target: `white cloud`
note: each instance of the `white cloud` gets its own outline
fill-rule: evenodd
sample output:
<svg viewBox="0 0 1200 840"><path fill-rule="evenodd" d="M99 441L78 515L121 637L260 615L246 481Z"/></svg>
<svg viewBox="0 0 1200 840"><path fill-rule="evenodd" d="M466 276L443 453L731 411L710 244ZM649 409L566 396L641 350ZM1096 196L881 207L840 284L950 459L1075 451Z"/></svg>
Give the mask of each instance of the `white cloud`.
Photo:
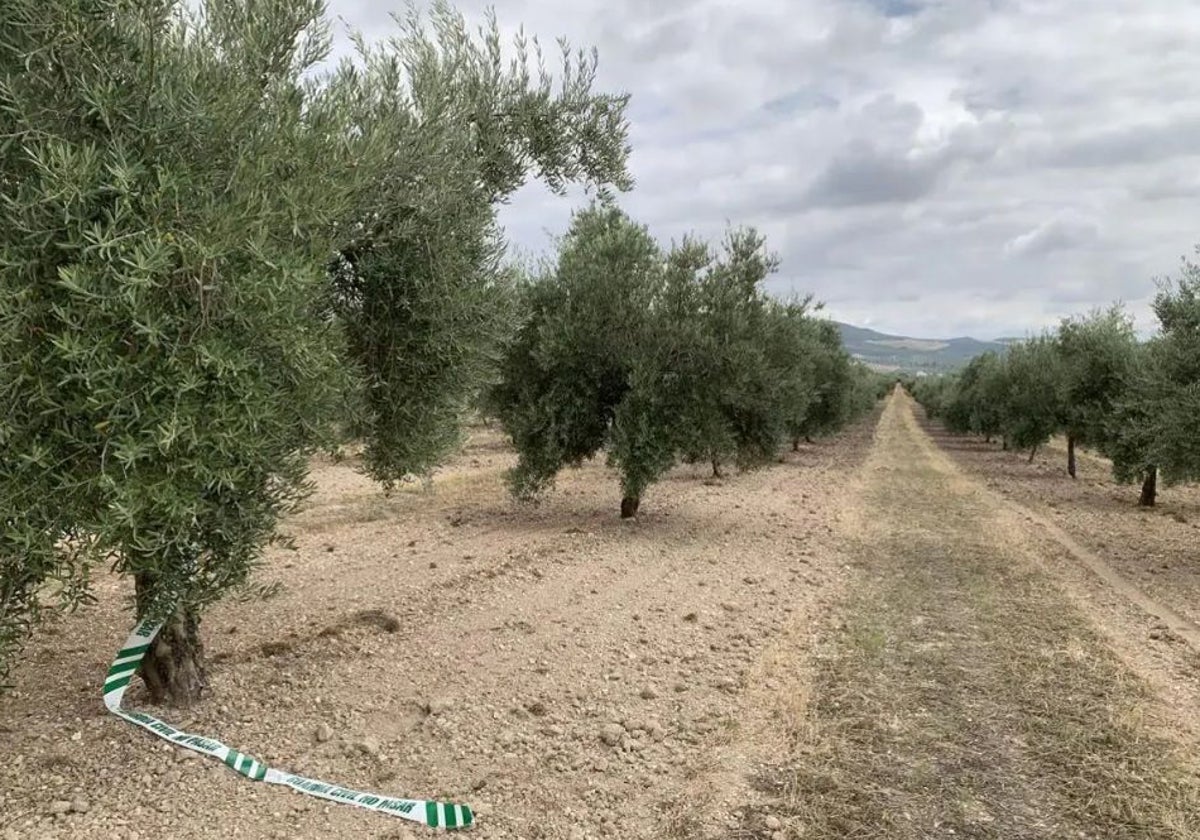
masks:
<svg viewBox="0 0 1200 840"><path fill-rule="evenodd" d="M772 0L732 4L718 0L576 0L511 0L497 11L503 27L539 35L545 45L561 34L577 45L599 47L601 87L631 92L632 166L638 185L621 203L665 241L689 230L717 238L727 221L759 225L785 260L770 288L779 292L814 291L834 316L899 332L936 336L1024 334L1120 296L1145 320L1154 277L1173 272L1198 237L1190 201L1200 196L1200 50L1200 3L1176 0ZM512 243L530 251L549 248L547 232L563 230L573 204L534 185L523 189L501 213ZM376 39L390 30L387 4L376 0L330 0L330 10ZM459 8L478 19L489 0L466 0Z"/></svg>
<svg viewBox="0 0 1200 840"><path fill-rule="evenodd" d="M1071 250L1094 242L1100 237L1100 228L1096 222L1073 213L1063 213L1012 239L1005 246L1006 253L1019 257L1032 257L1045 255L1057 251Z"/></svg>

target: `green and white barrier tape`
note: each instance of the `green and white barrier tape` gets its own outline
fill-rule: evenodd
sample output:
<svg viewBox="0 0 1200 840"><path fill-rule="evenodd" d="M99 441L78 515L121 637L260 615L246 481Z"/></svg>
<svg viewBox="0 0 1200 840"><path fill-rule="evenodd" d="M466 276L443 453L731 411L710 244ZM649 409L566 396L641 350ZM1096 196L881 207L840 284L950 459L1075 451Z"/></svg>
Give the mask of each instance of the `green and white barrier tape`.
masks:
<svg viewBox="0 0 1200 840"><path fill-rule="evenodd" d="M114 660L105 678L103 699L108 711L155 734L171 743L218 759L249 780L286 786L301 793L400 817L432 827L453 829L469 827L475 818L468 805L389 797L350 789L270 768L256 759L229 747L215 740L185 733L150 715L122 709L121 702L127 688L162 625L143 622L136 627Z"/></svg>

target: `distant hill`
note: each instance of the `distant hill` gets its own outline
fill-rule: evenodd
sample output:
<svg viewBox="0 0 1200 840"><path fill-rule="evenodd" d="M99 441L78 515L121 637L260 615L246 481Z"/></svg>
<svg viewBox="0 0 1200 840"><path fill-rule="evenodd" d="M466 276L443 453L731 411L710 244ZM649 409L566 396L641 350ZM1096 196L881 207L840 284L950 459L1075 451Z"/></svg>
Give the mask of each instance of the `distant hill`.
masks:
<svg viewBox="0 0 1200 840"><path fill-rule="evenodd" d="M834 321L841 332L843 343L849 353L875 369L882 370L900 370L912 372L941 373L959 368L976 355L989 351L1001 352L1013 339L984 341L968 337L945 339L928 339L891 335Z"/></svg>

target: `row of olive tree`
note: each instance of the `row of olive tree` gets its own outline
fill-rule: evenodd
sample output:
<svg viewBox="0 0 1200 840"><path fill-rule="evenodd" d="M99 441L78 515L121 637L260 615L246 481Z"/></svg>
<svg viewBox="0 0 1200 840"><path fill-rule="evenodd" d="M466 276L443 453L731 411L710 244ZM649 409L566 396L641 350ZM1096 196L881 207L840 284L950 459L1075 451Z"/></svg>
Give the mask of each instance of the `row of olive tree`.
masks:
<svg viewBox="0 0 1200 840"><path fill-rule="evenodd" d="M593 92L595 56L564 52L560 84L526 68L543 65L518 41L515 59L504 62L495 20L473 37L462 17L438 1L426 21L414 14L398 22L397 36L324 73L330 43L323 0L265 3L248 0L5 0L0 5L0 483L0 673L46 609L87 601L92 567L106 562L135 583L138 615L167 621L141 672L155 699L192 703L206 686L198 623L202 608L246 582L282 516L304 493L308 455L328 442L353 405L371 473L384 482L427 469L455 445L461 406L477 390L507 316L495 207L531 176L559 190L572 181L628 188L625 97Z"/></svg>
<svg viewBox="0 0 1200 840"><path fill-rule="evenodd" d="M719 250L691 237L664 251L646 230L610 203L601 202L575 214L553 265L548 265L522 290L521 322L503 354L498 384L487 395L486 406L511 436L521 457L508 479L517 497L534 498L550 487L558 471L604 451L621 476L621 516L636 516L644 490L679 460L708 462L717 477L726 462L749 468L775 458L781 445L835 430L876 402L879 383L843 350L835 325L812 317L810 300L782 303L767 296L762 285L778 264L754 229L730 230Z"/></svg>
<svg viewBox="0 0 1200 840"><path fill-rule="evenodd" d="M950 431L1002 438L1005 447L1029 448L1031 461L1038 447L1058 433L1067 437L1067 473L1076 477L1076 445L1090 446L1111 459L1114 477L1123 483L1142 482L1140 505L1154 505L1160 476L1166 484L1200 480L1200 267L1185 261L1181 278L1160 288L1153 305L1159 327L1158 335L1145 342L1137 341L1130 319L1119 306L1064 320L1055 332L1012 345L1004 354L987 353L975 358L957 375L914 381L913 392L932 417L940 418Z"/></svg>

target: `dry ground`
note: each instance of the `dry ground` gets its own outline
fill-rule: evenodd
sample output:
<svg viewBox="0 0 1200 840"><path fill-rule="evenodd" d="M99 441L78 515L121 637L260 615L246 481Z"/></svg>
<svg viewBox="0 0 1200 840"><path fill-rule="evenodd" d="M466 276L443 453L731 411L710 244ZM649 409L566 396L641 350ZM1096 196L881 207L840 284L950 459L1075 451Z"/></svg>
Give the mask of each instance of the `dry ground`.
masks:
<svg viewBox="0 0 1200 840"><path fill-rule="evenodd" d="M769 663L792 626L804 627L839 590L843 571L825 548L848 491L846 481L870 448L873 419L765 469L710 483L704 467L681 467L647 493L637 522L620 522L617 479L600 463L565 472L544 505L528 509L509 500L500 479L513 458L497 434L476 429L464 454L438 475L431 490L410 486L387 500L349 464L320 464L315 471L317 492L289 524L299 550L273 552L259 580L282 582L283 593L261 604L216 607L202 624L211 663L211 697L196 710L157 713L188 732L216 737L281 769L384 794L469 802L481 816L473 835L491 838L656 837L702 823L717 832L738 821L748 756L729 746L754 725L757 692L782 688ZM408 823L245 781L217 763L168 746L103 712L99 689L110 658L129 630L124 587L108 576L98 581L99 605L58 622L29 647L13 694L0 701L0 837L170 837L405 838ZM53 804L80 798L87 812L51 816ZM147 710L136 680L125 705ZM322 743L314 735L324 723L333 736Z"/></svg>
<svg viewBox="0 0 1200 840"><path fill-rule="evenodd" d="M284 584L282 595L252 606L223 605L205 619L213 694L198 710L158 712L189 731L214 736L286 770L381 793L469 802L482 815L470 835L485 838L925 838L1196 838L1200 805L1194 755L1200 676L1182 603L1160 629L1144 605L1164 604L1135 584L1116 590L1085 561L1106 559L1012 496L997 494L940 450L915 420L911 400L898 393L881 416L763 470L709 484L703 468L680 468L646 497L637 523L619 521L617 482L599 463L567 472L542 507L523 508L506 499L499 476L512 457L496 435L478 429L465 453L426 490L412 486L386 500L348 464L317 466L318 493L290 523L299 550L273 553L260 579ZM14 694L0 701L0 838L156 837L403 838L424 831L401 821L247 782L216 763L172 749L103 712L98 692L109 658L128 630L119 582L104 578L97 607L60 621L30 647ZM52 805L78 799L84 808L55 816Z"/></svg>
<svg viewBox="0 0 1200 840"><path fill-rule="evenodd" d="M810 706L791 722L786 760L761 779L798 837L904 839L933 837L1014 838L1200 838L1200 777L1192 745L1179 727L1195 721L1195 708L1171 708L1153 691L1158 662L1142 656L1126 660L1116 649L1118 627L1098 620L1106 608L1075 587L1080 557L1064 562L1046 547L1058 534L965 474L940 450L914 420L911 400L903 394L893 397L880 425L877 443L859 478L864 517L846 534L842 549L863 572L815 652ZM1189 677L1194 692L1200 671Z"/></svg>

